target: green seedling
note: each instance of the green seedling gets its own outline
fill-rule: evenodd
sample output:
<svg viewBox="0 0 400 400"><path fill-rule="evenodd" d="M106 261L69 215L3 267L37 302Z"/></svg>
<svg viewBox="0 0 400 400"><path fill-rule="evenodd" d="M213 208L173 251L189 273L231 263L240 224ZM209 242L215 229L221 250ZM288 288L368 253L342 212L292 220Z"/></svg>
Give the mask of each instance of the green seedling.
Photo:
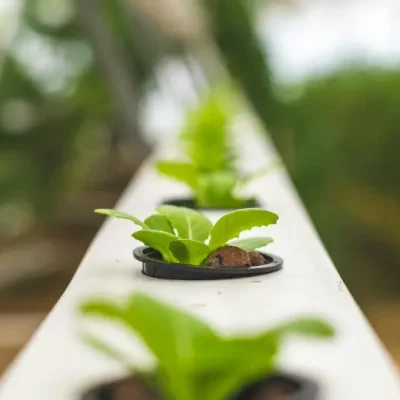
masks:
<svg viewBox="0 0 400 400"><path fill-rule="evenodd" d="M201 207L228 208L240 208L248 204L250 200L237 195L239 191L254 179L268 172L280 163L275 163L245 176L241 175L236 168L236 156L232 143L232 137L229 131L235 109L232 103L234 92L219 89L214 91L201 102L199 106L189 113L186 123L181 133L180 138L187 161L158 161L157 170L161 173L188 186L193 193L197 205Z"/></svg>
<svg viewBox="0 0 400 400"><path fill-rule="evenodd" d="M135 294L120 302L98 299L86 301L80 306L80 311L83 316L105 319L122 326L132 335L139 337L154 357L154 367L146 371L140 371L140 375L153 384L155 381L162 398L172 400L227 400L245 385L264 378L277 370L277 360L284 338L290 335L299 335L312 338L332 338L334 329L324 321L314 318L298 318L257 334L229 337L222 336L203 321L190 314L154 299L144 294ZM97 350L127 366L129 372L135 375L138 371L125 353L92 335L86 333L81 336L86 342Z"/></svg>
<svg viewBox="0 0 400 400"><path fill-rule="evenodd" d="M240 234L255 227L264 227L276 223L279 218L276 214L266 210L255 208L237 210L224 215L213 225L206 216L197 211L182 207L164 205L157 208L157 213L146 218L143 222L131 215L111 209L96 209L96 213L102 214L131 221L141 229L134 232L132 236L146 245L160 252L165 261L181 263L197 266L201 265L213 251L226 246L236 246L248 252L263 247L272 242L271 237L239 238Z"/></svg>

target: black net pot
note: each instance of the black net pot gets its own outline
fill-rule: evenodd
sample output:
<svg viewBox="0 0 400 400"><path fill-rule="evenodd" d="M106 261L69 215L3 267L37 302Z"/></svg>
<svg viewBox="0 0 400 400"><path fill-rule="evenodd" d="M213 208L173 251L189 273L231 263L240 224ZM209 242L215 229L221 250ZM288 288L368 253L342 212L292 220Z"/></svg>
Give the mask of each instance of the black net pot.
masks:
<svg viewBox="0 0 400 400"><path fill-rule="evenodd" d="M283 261L280 257L267 253L259 252L266 261L264 265L247 267L237 267L233 268L223 267L216 268L214 267L196 266L185 264L167 262L163 260L161 254L157 251L149 247L142 246L137 248L133 251L134 258L142 262L142 273L155 278L181 280L206 280L227 279L249 277L267 274L278 271L283 268Z"/></svg>
<svg viewBox="0 0 400 400"><path fill-rule="evenodd" d="M278 373L267 377L245 387L228 398L227 400L318 400L318 388L315 382L305 378L297 376ZM150 385L138 377L134 376L112 382L103 384L87 391L80 400L165 400L160 391Z"/></svg>
<svg viewBox="0 0 400 400"><path fill-rule="evenodd" d="M173 199L168 199L162 202L161 205L171 205L180 207L184 207L201 211L225 211L227 212L245 208L257 208L261 207L261 206L258 200L254 198L250 198L245 201L245 204L239 207L213 207L201 206L197 204L194 198L171 198Z"/></svg>

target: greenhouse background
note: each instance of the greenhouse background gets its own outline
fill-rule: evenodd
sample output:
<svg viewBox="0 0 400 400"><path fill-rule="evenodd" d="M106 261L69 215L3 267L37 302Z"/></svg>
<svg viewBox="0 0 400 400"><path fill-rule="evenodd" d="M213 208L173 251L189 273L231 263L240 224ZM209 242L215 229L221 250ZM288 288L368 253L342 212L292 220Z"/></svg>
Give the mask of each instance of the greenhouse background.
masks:
<svg viewBox="0 0 400 400"><path fill-rule="evenodd" d="M317 3L310 0L264 1L191 0L179 5L173 0L161 0L158 6L147 0L90 1L44 0L19 1L3 0L0 4L0 319L0 371L7 366L54 304L69 282L101 222L91 211L100 204L111 207L160 136L171 130L179 131L182 119L203 89L221 80L228 72L278 149L302 200L338 270L362 309L395 359L400 361L400 278L400 172L399 161L400 135L400 49L398 20L400 9L395 1L321 1Z"/></svg>

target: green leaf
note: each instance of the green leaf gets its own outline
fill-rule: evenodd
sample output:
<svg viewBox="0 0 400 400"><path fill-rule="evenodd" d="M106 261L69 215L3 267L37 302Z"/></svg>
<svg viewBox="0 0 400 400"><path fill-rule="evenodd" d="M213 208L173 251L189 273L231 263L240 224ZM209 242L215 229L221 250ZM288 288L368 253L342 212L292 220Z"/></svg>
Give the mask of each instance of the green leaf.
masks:
<svg viewBox="0 0 400 400"><path fill-rule="evenodd" d="M156 167L159 172L171 178L186 184L194 190L196 190L198 183L198 172L195 166L189 163L168 161L159 161Z"/></svg>
<svg viewBox="0 0 400 400"><path fill-rule="evenodd" d="M201 265L205 258L210 254L210 250L208 246L201 242L193 240L187 239L180 239L170 243L170 249L176 259L181 263L193 265L197 266Z"/></svg>
<svg viewBox="0 0 400 400"><path fill-rule="evenodd" d="M335 332L332 326L326 322L319 319L313 318L299 318L278 327L273 330L276 334L282 335L293 334L309 336L327 338L333 337Z"/></svg>
<svg viewBox="0 0 400 400"><path fill-rule="evenodd" d="M125 366L125 368L133 373L137 372L137 367L133 365L127 356L122 352L113 346L108 344L94 336L88 333L80 333L79 335L82 341L95 350L101 353L109 358L117 361L121 364Z"/></svg>
<svg viewBox="0 0 400 400"><path fill-rule="evenodd" d="M90 316L99 316L104 317L111 320L116 320L120 319L123 314L122 310L120 306L111 302L107 300L97 299L86 301L80 305L79 310L82 314Z"/></svg>
<svg viewBox="0 0 400 400"><path fill-rule="evenodd" d="M213 224L202 214L194 210L182 207L164 205L157 208L158 212L166 217L176 231L179 237L183 239L190 239L204 242L208 238Z"/></svg>
<svg viewBox="0 0 400 400"><path fill-rule="evenodd" d="M209 342L214 341L217 337L213 331L206 323L182 310L176 308L153 298L147 295L141 293L135 294L128 299L126 307L126 313L127 321L132 328L138 333L150 349L157 357L161 364L166 364L175 363L178 358L182 365L187 363L186 367L193 371L197 366L191 361L197 352L190 345L198 344L200 349Z"/></svg>
<svg viewBox="0 0 400 400"><path fill-rule="evenodd" d="M176 236L166 232L151 230L141 230L133 233L132 236L136 239L140 241L144 244L160 252L163 257L164 261L172 262L176 262L176 260L169 248L171 242L176 240L177 238Z"/></svg>
<svg viewBox="0 0 400 400"><path fill-rule="evenodd" d="M157 214L155 214L147 218L144 222L148 229L153 230L157 230L165 232L172 234L175 234L172 227L170 223L165 216Z"/></svg>
<svg viewBox="0 0 400 400"><path fill-rule="evenodd" d="M209 398L215 400L223 400L230 397L229 395L246 383L267 375L273 371L275 367L275 359L278 353L282 340L287 335L291 334L302 335L312 337L329 338L333 336L334 332L333 328L325 322L315 318L299 318L281 325L275 329L269 330L253 336L241 337L227 339L223 342L219 344L219 348L215 350L215 354L219 354L214 360L224 359L225 363L225 371L221 370L220 376L214 369L217 365L217 360L212 364L214 380L208 385L204 383L202 389L202 393L205 398Z"/></svg>
<svg viewBox="0 0 400 400"><path fill-rule="evenodd" d="M276 169L277 169L283 166L281 161L275 161L274 163L270 164L250 173L240 178L239 182L238 180L238 185L241 186L247 185L252 181L263 176L264 175L268 174Z"/></svg>
<svg viewBox="0 0 400 400"><path fill-rule="evenodd" d="M259 248L263 247L272 242L273 242L273 239L269 237L256 237L252 238L246 238L234 240L227 243L231 246L235 246L247 251L253 251Z"/></svg>
<svg viewBox="0 0 400 400"><path fill-rule="evenodd" d="M214 171L207 173L203 173L199 178L199 184L198 189L196 192L196 197L197 201L201 206L216 207L222 208L224 207L228 208L233 207L239 208L244 205L245 200L235 197L234 192L238 179L236 171L226 170L220 170L218 171Z"/></svg>
<svg viewBox="0 0 400 400"><path fill-rule="evenodd" d="M133 222L135 224L145 229L147 228L146 224L141 221L135 217L129 214L117 210L109 209L97 209L93 212L100 214L114 217L116 218L129 220Z"/></svg>
<svg viewBox="0 0 400 400"><path fill-rule="evenodd" d="M261 209L253 208L255 209L249 209L237 210L224 215L224 216L219 219L211 230L209 246L211 250L224 246L230 240L238 237L241 232L252 229L254 227L266 226L276 223L279 217L274 213Z"/></svg>
<svg viewBox="0 0 400 400"><path fill-rule="evenodd" d="M86 302L81 307L81 311L86 315L115 320L139 336L156 358L158 377L166 397L178 400L201 399L198 384L198 371L208 371L209 367L213 365L213 359L218 348L219 338L207 324L185 312L163 303L144 294L134 294L121 306L111 301L95 300ZM108 352L108 347L104 350Z"/></svg>
<svg viewBox="0 0 400 400"><path fill-rule="evenodd" d="M178 400L197 399L199 395L196 391L196 372L199 365L197 358L202 352L207 350L208 344L217 342L218 338L208 325L185 312L163 303L143 294L136 294L127 301L126 312L127 322L141 338L157 359L162 381L171 398Z"/></svg>
<svg viewBox="0 0 400 400"><path fill-rule="evenodd" d="M247 384L270 374L274 369L274 362L279 349L279 342L274 335L265 335L262 340L251 338L233 338L224 340L216 344L219 347L207 349L210 354L214 353L214 357L208 361L208 372L200 382L199 389L204 397L213 400L223 400L231 398L232 394Z"/></svg>
<svg viewBox="0 0 400 400"><path fill-rule="evenodd" d="M230 167L232 163L232 153L230 145L231 140L228 129L232 113L232 109L228 103L233 98L230 96L229 101L225 90L222 91L218 88L203 98L197 107L189 112L182 132L181 133L181 138L185 145L189 157L193 164L200 170L217 170L223 168Z"/></svg>

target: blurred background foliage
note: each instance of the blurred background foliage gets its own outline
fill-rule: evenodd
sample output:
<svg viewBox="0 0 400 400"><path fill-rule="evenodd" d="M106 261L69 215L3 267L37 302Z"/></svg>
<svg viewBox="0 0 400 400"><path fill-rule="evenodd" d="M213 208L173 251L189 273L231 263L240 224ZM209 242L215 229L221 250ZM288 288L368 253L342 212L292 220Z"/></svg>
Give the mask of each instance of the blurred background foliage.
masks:
<svg viewBox="0 0 400 400"><path fill-rule="evenodd" d="M285 105L286 131L285 142L290 144L287 149L281 148L292 177L325 243L346 281L357 295L369 300L371 295L380 296L399 295L400 268L398 264L400 244L400 166L398 157L400 146L399 116L400 98L400 71L369 68L354 68L342 70L307 82L299 88L301 96Z"/></svg>
<svg viewBox="0 0 400 400"><path fill-rule="evenodd" d="M279 149L299 193L340 273L394 355L400 360L400 326L393 321L399 310L400 186L399 150L400 146L400 69L373 67L362 63L336 68L329 72L291 84L276 81L268 57L267 46L260 39L255 20L261 8L270 6L264 1L193 0L180 4L171 0L162 0L155 9L150 1L108 0L95 1L39 0L20 1L6 0L0 8L0 317L11 326L0 335L0 370L4 367L54 303L68 283L100 222L91 212L97 205L112 206L151 147L152 140L143 123L143 109L151 93L161 88L160 70L167 61L177 61L188 72L194 92L223 78L227 70L240 87ZM22 327L15 336L15 326ZM177 96L172 89L169 97Z"/></svg>

